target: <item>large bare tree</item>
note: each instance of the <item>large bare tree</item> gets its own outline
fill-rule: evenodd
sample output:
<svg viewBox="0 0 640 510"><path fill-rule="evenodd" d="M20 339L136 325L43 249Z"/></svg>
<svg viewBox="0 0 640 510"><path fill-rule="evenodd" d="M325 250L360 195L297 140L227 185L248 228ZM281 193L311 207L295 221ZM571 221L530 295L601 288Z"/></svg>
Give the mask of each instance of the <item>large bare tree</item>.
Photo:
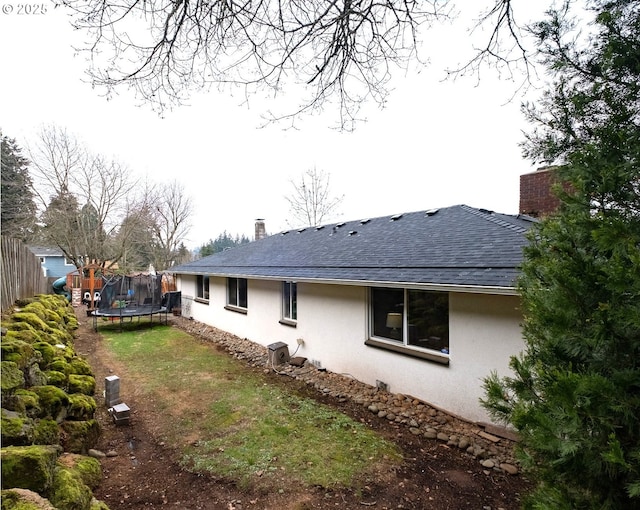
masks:
<svg viewBox="0 0 640 510"><path fill-rule="evenodd" d="M285 197L290 207L292 227L306 226L317 226L334 214L344 198L344 195L334 195L330 186L330 174L314 167L308 170L297 179L290 181L293 189L291 195Z"/></svg>
<svg viewBox="0 0 640 510"><path fill-rule="evenodd" d="M36 143L30 147L31 171L35 193L43 213L41 217L45 240L59 247L68 259L78 267L91 262L103 265L106 261L118 261L120 250L113 240L113 236L126 212L127 198L136 184L127 168L118 162L93 154L72 135L59 126L43 127Z"/></svg>
<svg viewBox="0 0 640 510"><path fill-rule="evenodd" d="M301 114L323 109L331 102L337 105L340 127L350 129L357 120L361 104L368 100L383 105L389 92L389 81L394 71L423 60L419 53L423 37L435 23L453 18L449 0L272 0L247 1L206 0L62 0L73 12L74 26L89 33L90 69L94 85L105 86L109 92L118 85L128 85L160 111L186 100L191 90L217 86L239 86L248 99L252 93L265 90L275 95L302 90L300 103L289 112L272 114L272 119L294 119ZM490 27L468 63L452 70L456 74L474 71L486 64L495 65L510 73L514 65L524 63L527 72L532 50L524 45L521 25L516 19L511 0L485 0L469 8L478 11L477 26Z"/></svg>

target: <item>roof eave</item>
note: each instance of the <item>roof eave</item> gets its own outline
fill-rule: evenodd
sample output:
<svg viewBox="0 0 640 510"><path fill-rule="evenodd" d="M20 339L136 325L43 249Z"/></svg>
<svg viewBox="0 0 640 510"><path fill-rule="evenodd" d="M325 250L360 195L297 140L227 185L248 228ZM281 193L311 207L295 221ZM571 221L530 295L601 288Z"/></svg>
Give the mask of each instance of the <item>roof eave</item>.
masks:
<svg viewBox="0 0 640 510"><path fill-rule="evenodd" d="M175 273L181 275L198 275L214 277L226 277L252 279L256 280L277 281L289 280L297 282L336 285L361 286L371 287L410 288L439 291L481 294L504 295L520 295L514 286L490 286L462 284L424 283L396 281L361 280L339 279L313 278L301 278L295 277L289 278L278 276L270 276L258 275L247 273L218 273L207 271L198 272L192 271L182 271Z"/></svg>

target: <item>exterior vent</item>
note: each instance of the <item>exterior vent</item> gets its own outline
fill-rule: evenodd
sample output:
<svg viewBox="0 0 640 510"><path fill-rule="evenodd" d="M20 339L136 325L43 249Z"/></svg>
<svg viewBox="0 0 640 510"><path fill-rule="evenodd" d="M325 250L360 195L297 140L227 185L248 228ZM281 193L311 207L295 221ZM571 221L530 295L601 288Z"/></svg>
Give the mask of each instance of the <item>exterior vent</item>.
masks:
<svg viewBox="0 0 640 510"><path fill-rule="evenodd" d="M345 222L343 222L336 224L337 229L338 228L341 227L345 225Z"/></svg>
<svg viewBox="0 0 640 510"><path fill-rule="evenodd" d="M352 231L354 230L350 231L349 231L348 235L351 236L355 236L357 233L357 231Z"/></svg>
<svg viewBox="0 0 640 510"><path fill-rule="evenodd" d="M317 231L324 229L326 227L323 225L319 226L316 226L315 229Z"/></svg>
<svg viewBox="0 0 640 510"><path fill-rule="evenodd" d="M360 222L360 224L364 225L370 222L370 219L362 219Z"/></svg>
<svg viewBox="0 0 640 510"><path fill-rule="evenodd" d="M299 233L301 233L305 231L307 229L305 228L301 228L296 231Z"/></svg>
<svg viewBox="0 0 640 510"><path fill-rule="evenodd" d="M391 216L390 221L396 221L402 218L403 216L403 214L396 214L398 215Z"/></svg>
<svg viewBox="0 0 640 510"><path fill-rule="evenodd" d="M425 216L430 217L428 216L432 216L438 213L439 209L430 209L425 212Z"/></svg>

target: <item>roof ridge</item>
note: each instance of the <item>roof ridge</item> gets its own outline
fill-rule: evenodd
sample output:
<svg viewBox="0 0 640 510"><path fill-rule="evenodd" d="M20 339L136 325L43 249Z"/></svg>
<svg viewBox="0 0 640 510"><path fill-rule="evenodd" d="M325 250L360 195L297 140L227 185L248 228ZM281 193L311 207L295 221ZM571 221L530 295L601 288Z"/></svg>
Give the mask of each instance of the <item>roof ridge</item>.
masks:
<svg viewBox="0 0 640 510"><path fill-rule="evenodd" d="M491 211L484 209L478 209L462 204L464 205L459 206L465 211L480 217L486 220L496 224L504 228L523 234L527 233L528 229L525 228L506 221L495 216L493 211Z"/></svg>

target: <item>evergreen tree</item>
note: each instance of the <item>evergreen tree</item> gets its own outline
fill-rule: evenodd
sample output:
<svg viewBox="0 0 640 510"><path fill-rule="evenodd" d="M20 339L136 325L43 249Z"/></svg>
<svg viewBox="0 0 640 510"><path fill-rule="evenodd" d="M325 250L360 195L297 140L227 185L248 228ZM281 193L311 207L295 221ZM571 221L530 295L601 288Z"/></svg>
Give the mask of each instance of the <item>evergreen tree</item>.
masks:
<svg viewBox="0 0 640 510"><path fill-rule="evenodd" d="M22 150L15 141L1 134L1 153L0 157L1 169L1 226L3 235L13 237L27 242L33 239L36 229L36 218L37 210L34 199L31 179L28 172L29 161L22 154Z"/></svg>
<svg viewBox="0 0 640 510"><path fill-rule="evenodd" d="M214 240L211 240L206 244L200 247L200 257L205 257L224 250L238 246L242 244L248 243L251 241L244 235L241 236L238 234L234 237L225 231Z"/></svg>
<svg viewBox="0 0 640 510"><path fill-rule="evenodd" d="M542 220L531 233L519 284L523 301L525 352L511 358L513 377L501 377L495 372L485 379L486 398L482 401L493 417L514 426L520 434L519 453L523 464L539 483L527 501L526 508L565 509L640 509L640 312L640 52L640 10L637 0L597 0L588 3L594 20L583 45L579 37L568 44L568 35L575 35L556 12L535 27L546 62L556 79L539 104L525 109L536 128L525 143L525 153L534 160L557 164L562 206L559 212Z"/></svg>

